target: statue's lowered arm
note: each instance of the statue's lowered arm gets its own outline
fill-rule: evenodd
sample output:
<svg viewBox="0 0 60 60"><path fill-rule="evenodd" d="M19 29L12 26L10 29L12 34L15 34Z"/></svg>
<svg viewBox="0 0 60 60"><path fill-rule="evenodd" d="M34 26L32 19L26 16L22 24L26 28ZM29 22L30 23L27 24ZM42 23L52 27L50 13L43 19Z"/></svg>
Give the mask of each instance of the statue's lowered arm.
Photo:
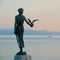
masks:
<svg viewBox="0 0 60 60"><path fill-rule="evenodd" d="M31 21L27 21L27 19L25 19L25 22L31 27L35 26L33 25L33 21L31 24Z"/></svg>

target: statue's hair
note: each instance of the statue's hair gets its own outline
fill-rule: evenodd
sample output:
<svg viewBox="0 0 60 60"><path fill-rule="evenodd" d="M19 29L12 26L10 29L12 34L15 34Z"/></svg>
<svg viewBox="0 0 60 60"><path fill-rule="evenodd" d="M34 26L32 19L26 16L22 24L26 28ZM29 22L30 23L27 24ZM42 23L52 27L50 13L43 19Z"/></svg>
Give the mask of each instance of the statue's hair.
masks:
<svg viewBox="0 0 60 60"><path fill-rule="evenodd" d="M23 8L19 8L18 11L21 15L22 14L24 10Z"/></svg>

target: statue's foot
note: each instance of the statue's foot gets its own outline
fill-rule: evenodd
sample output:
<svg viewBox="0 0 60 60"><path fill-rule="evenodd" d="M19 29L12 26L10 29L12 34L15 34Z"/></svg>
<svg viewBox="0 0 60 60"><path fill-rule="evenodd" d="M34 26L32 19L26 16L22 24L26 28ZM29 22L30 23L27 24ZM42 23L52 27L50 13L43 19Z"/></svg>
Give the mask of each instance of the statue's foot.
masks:
<svg viewBox="0 0 60 60"><path fill-rule="evenodd" d="M19 52L15 55L27 55L27 53L25 52Z"/></svg>

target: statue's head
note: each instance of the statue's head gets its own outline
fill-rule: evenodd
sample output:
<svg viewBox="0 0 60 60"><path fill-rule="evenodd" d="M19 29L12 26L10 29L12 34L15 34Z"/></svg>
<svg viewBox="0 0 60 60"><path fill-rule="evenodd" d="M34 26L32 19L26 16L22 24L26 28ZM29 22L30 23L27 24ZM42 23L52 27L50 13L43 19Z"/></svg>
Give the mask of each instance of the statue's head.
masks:
<svg viewBox="0 0 60 60"><path fill-rule="evenodd" d="M19 8L18 10L19 14L23 14L24 9L23 8Z"/></svg>

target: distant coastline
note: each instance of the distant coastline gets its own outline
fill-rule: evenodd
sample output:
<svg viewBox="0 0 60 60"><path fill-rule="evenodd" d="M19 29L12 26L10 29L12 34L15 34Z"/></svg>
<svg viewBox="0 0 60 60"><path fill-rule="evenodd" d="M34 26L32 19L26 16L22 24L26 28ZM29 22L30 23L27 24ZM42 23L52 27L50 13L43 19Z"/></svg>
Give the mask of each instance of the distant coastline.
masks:
<svg viewBox="0 0 60 60"><path fill-rule="evenodd" d="M25 29L24 35L60 35L60 32L49 31L45 30L33 30ZM0 35L14 35L14 30L12 29L0 29Z"/></svg>

